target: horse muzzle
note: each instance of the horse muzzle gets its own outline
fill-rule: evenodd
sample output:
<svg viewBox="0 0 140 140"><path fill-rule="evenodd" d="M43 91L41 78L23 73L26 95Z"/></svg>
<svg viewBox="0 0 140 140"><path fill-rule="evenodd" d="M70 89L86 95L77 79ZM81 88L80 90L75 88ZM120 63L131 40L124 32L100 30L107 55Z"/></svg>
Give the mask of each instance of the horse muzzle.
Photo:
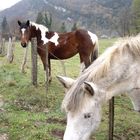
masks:
<svg viewBox="0 0 140 140"><path fill-rule="evenodd" d="M24 49L25 48L27 47L27 43L21 43L21 45Z"/></svg>

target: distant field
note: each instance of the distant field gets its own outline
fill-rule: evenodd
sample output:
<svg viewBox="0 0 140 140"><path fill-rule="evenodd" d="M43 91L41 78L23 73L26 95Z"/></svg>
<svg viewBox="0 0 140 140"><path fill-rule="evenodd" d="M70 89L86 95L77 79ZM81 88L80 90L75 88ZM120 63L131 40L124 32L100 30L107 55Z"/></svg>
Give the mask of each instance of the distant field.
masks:
<svg viewBox="0 0 140 140"><path fill-rule="evenodd" d="M28 62L26 68L26 73L24 74L20 72L20 67L22 62L23 54L23 48L20 47L20 43L16 43L15 52L15 56L13 64L8 64L5 57L0 57L0 140L3 140L2 137L6 137L10 140L61 140L65 129L66 123L66 119L65 114L60 111L61 103L64 96L64 90L61 84L57 81L56 75L63 75L63 70L59 61L52 61L52 82L50 86L47 94L46 95L45 82L45 74L39 57L38 62L38 87L36 88L31 85L31 70L30 51L29 49ZM115 98L115 133L114 140L140 140L140 114L133 111L132 104L127 96L123 95ZM92 136L91 140L107 140L108 136L108 104L106 104L103 109L102 120L100 127L96 133L96 134ZM75 78L78 76L80 67L79 62L79 58L77 54L76 56L72 58L65 61L66 72L67 76ZM116 39L100 40L100 55L107 47L111 46Z"/></svg>

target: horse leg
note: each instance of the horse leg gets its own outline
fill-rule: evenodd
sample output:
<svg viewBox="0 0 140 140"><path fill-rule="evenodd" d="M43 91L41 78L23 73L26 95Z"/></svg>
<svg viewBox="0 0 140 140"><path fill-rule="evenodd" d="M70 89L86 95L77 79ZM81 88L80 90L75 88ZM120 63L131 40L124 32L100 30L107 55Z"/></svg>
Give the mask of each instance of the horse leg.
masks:
<svg viewBox="0 0 140 140"><path fill-rule="evenodd" d="M99 48L94 48L96 49L92 51L91 56L91 63L95 60L96 60L99 54L98 49Z"/></svg>
<svg viewBox="0 0 140 140"><path fill-rule="evenodd" d="M95 49L92 50L91 57L91 63L95 60L96 60L99 54L99 46L98 37L95 41L94 47L93 48Z"/></svg>
<svg viewBox="0 0 140 140"><path fill-rule="evenodd" d="M92 52L89 57L89 55L84 56L86 57L81 57L81 60L83 60L84 66L83 70L82 70L83 72L85 68L86 69L93 61L97 59L98 55L98 48L95 48L94 52L93 50Z"/></svg>
<svg viewBox="0 0 140 140"><path fill-rule="evenodd" d="M79 53L80 57L80 66L81 64L80 69L80 75L90 64L90 59L88 55L88 57L84 57L80 54Z"/></svg>
<svg viewBox="0 0 140 140"><path fill-rule="evenodd" d="M84 61L83 63L81 60L80 65L80 74L84 71L85 67Z"/></svg>
<svg viewBox="0 0 140 140"><path fill-rule="evenodd" d="M50 63L50 59L48 58L48 62L46 67L46 60L45 63L42 64L44 65L44 69L46 71L45 76L46 78L44 79L50 83L51 81L53 79L51 78L51 63ZM47 77L47 76L49 76ZM47 70L47 71L46 70Z"/></svg>
<svg viewBox="0 0 140 140"><path fill-rule="evenodd" d="M136 111L140 112L140 89L135 89L130 93L128 93L128 97L129 96L131 100L135 111Z"/></svg>

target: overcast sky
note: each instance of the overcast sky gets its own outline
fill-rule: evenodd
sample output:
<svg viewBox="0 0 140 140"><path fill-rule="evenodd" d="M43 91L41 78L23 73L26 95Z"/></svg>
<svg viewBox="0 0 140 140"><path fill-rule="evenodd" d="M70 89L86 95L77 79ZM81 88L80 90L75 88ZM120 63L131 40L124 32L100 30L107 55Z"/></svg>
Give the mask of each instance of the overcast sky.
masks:
<svg viewBox="0 0 140 140"><path fill-rule="evenodd" d="M18 2L22 0L0 0L1 2L0 6L0 10L3 10L12 6Z"/></svg>

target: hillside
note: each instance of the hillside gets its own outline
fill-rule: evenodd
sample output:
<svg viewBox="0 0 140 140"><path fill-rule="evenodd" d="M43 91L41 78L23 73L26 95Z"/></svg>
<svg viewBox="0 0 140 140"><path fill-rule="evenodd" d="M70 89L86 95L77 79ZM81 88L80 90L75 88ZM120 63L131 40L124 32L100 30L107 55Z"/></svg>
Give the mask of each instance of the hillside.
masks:
<svg viewBox="0 0 140 140"><path fill-rule="evenodd" d="M70 30L70 26L75 22L77 22L80 27L86 28L94 32L99 32L103 33L110 30L110 23L113 18L117 18L118 13L123 9L126 7L130 6L132 0L118 0L120 1L114 0L85 0L38 0L23 0L18 3L10 8L0 12L0 22L5 15L10 23L11 21L15 22L18 19L29 19L35 21L37 16L38 12L42 11L46 11L52 14L53 18L53 28L54 30L58 30L62 22L64 21L66 22L68 26L67 25L68 30Z"/></svg>

